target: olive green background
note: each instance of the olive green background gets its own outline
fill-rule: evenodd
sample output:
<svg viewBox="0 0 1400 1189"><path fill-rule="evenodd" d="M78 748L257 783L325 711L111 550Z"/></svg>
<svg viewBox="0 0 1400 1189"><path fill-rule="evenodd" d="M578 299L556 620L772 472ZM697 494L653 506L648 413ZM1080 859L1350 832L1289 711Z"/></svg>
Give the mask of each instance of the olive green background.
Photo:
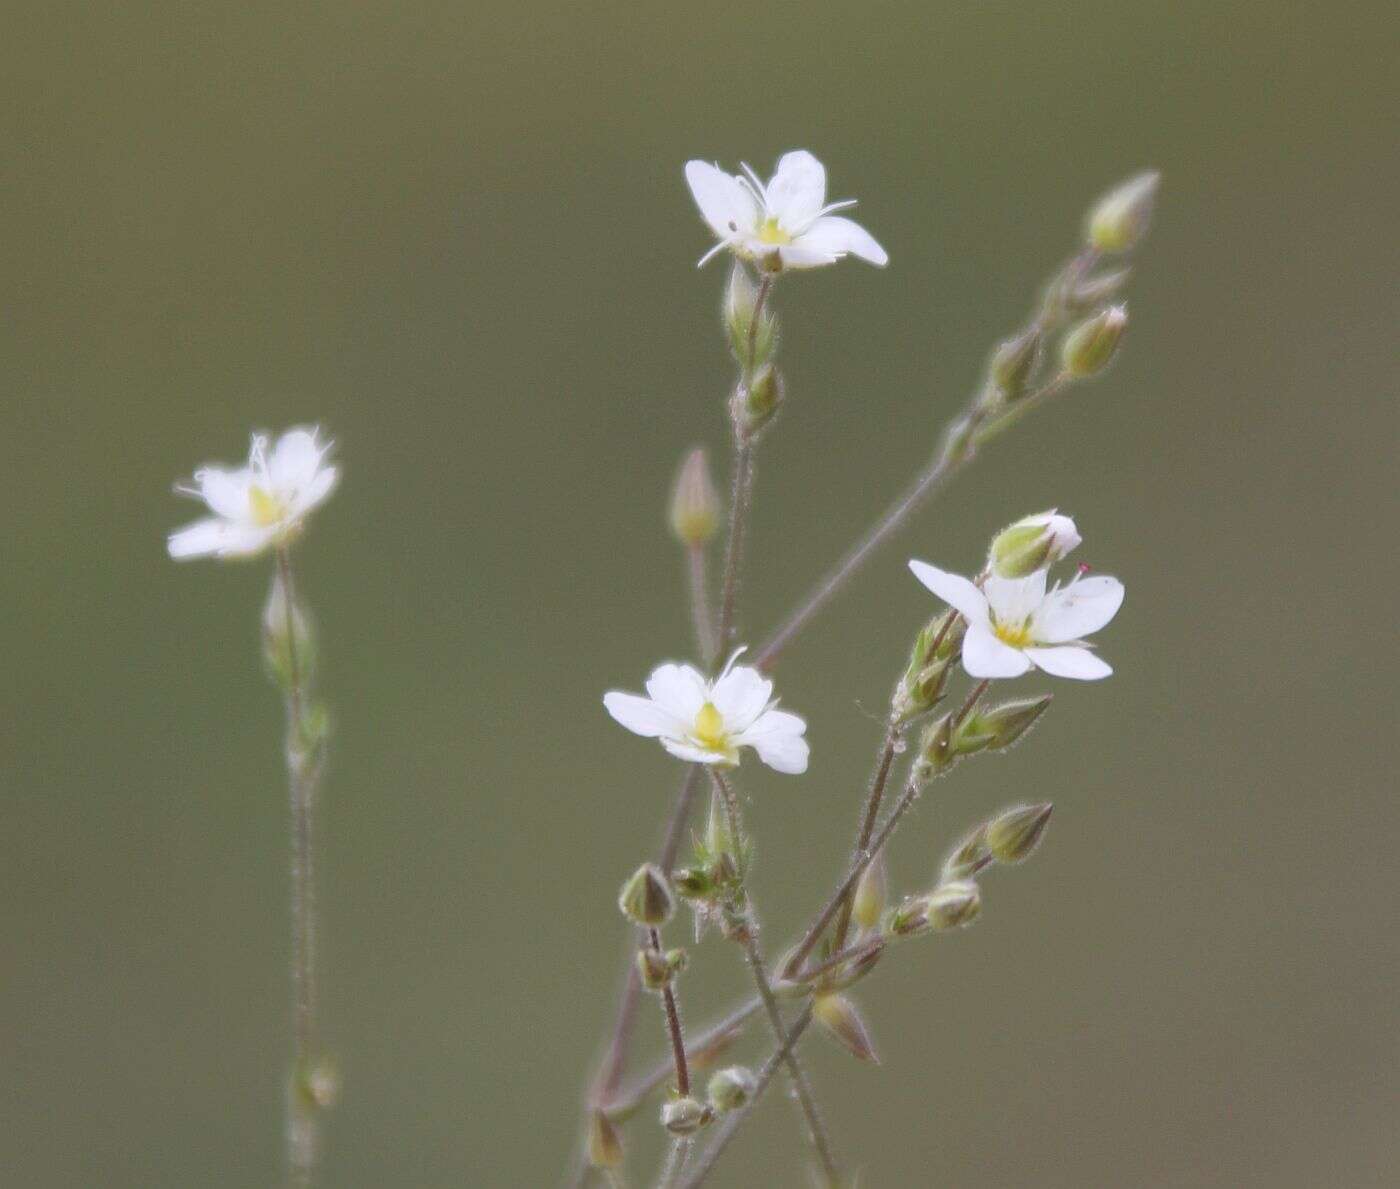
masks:
<svg viewBox="0 0 1400 1189"><path fill-rule="evenodd" d="M760 638L929 455L937 429L975 384L989 344L1017 324L1097 192L1146 164L1165 171L1161 212L1131 288L1131 328L1118 366L997 444L817 624L779 669L778 692L808 719L814 759L804 778L745 768L767 940L776 949L815 907L843 861L890 681L932 601L903 569L910 554L967 572L1002 523L1054 503L1079 518L1085 560L1127 582L1127 604L1099 642L1118 673L1097 687L1028 676L1014 691L1058 693L1045 724L1012 754L969 762L927 800L893 849L897 886L918 888L958 832L1003 803L1049 797L1058 811L1035 861L985 880L985 916L972 931L900 947L858 994L885 1064L861 1067L818 1037L806 1051L840 1153L875 1186L1382 1186L1400 1159L1394 656L1395 15L1381 3L363 4L15 5L5 18L0 177L4 704L0 708L0 1182L17 1186L257 1186L277 1183L287 1022L286 830L278 701L257 663L256 626L268 565L169 562L163 536L197 512L169 488L202 461L243 457L249 429L318 421L336 438L345 481L297 551L302 584L319 620L337 735L323 806L324 1020L346 1082L328 1132L325 1186L551 1186L569 1158L579 1093L608 1020L624 935L613 901L620 880L653 845L679 765L605 719L599 695L689 651L682 570L661 513L674 464L697 441L725 465L723 401L731 375L715 317L724 268L693 269L708 243L680 175L689 156L768 168L784 149L810 147L892 257L885 272L850 262L779 285L789 406L761 455L743 636ZM789 1104L776 1094L728 1155L716 1185L804 1185L803 1149ZM743 992L738 955L712 939L694 951L682 1008L697 1023ZM636 1184L645 1184L660 1143L649 1117L627 1130ZM648 1003L638 1041L649 1063L663 1039Z"/></svg>

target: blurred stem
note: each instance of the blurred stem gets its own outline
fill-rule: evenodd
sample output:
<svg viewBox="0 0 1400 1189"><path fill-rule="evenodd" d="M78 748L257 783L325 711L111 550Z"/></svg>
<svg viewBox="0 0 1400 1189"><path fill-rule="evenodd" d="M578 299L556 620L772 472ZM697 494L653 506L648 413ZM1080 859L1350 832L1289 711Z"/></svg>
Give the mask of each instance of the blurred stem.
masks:
<svg viewBox="0 0 1400 1189"><path fill-rule="evenodd" d="M287 754L292 835L290 886L292 931L291 980L293 999L293 1062L286 1121L290 1186L303 1189L313 1182L319 1152L317 1109L308 1083L317 1046L316 917L314 896L313 841L315 787L320 768L319 743L314 756L305 746L305 691L295 623L295 590L288 549L280 545L276 552L277 569L285 593L288 676L286 699L289 736Z"/></svg>
<svg viewBox="0 0 1400 1189"><path fill-rule="evenodd" d="M785 1045L787 1030L769 980L757 935L758 926L752 897L745 886L738 894L744 899L738 910L745 918L736 931L752 973L757 990L779 1046ZM806 1074L795 1053L790 1050L783 1057L799 1104L808 1128L810 1140L822 1164L828 1183L833 1186L838 1182L839 1172L831 1147L831 1143ZM742 849L743 829L741 812L734 786L712 765L709 773L725 802L731 837L736 848ZM747 884L747 871L740 873Z"/></svg>
<svg viewBox="0 0 1400 1189"><path fill-rule="evenodd" d="M709 669L716 665L719 648L717 643L709 605L707 568L704 543L689 543L686 548L691 614L697 654Z"/></svg>
<svg viewBox="0 0 1400 1189"><path fill-rule="evenodd" d="M719 617L715 635L714 664L719 664L723 654L731 645L744 542L751 507L753 474L753 444L736 422L735 431L736 438L729 523Z"/></svg>

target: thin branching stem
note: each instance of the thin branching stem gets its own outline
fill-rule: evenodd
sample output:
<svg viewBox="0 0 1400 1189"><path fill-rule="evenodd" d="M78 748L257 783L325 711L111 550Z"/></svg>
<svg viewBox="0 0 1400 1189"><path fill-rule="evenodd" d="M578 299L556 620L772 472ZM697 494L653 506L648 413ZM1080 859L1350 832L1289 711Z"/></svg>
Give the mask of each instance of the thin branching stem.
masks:
<svg viewBox="0 0 1400 1189"><path fill-rule="evenodd" d="M677 1092L683 1097L690 1094L690 1079L685 1047L677 1002L672 984L669 980L662 989L662 998L668 1034L671 1043ZM664 958L659 931L652 927L648 932L652 950L656 955Z"/></svg>

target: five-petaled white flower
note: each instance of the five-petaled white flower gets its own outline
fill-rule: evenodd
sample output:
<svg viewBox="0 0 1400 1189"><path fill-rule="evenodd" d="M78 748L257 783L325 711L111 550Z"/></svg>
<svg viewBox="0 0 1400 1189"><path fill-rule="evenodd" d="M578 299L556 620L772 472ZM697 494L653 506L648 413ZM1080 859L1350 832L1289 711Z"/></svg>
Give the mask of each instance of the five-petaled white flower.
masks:
<svg viewBox="0 0 1400 1189"><path fill-rule="evenodd" d="M209 466L194 473L195 487L177 486L176 491L202 499L215 515L197 521L171 534L167 542L172 558L250 556L272 545L284 543L297 532L308 513L327 498L337 481L338 468L324 463L331 444L317 442L317 430L296 428L283 434L269 454L265 436L253 434L248 466L233 471Z"/></svg>
<svg viewBox="0 0 1400 1189"><path fill-rule="evenodd" d="M666 663L655 668L646 684L647 697L616 691L605 693L604 706L616 721L638 735L658 738L667 751L683 760L720 766L733 766L739 763L739 747L752 746L762 761L779 772L798 775L806 770L810 753L802 717L776 708L771 683L754 668L734 664L742 648L713 682L689 665Z"/></svg>
<svg viewBox="0 0 1400 1189"><path fill-rule="evenodd" d="M826 178L824 166L808 151L794 151L784 154L766 187L746 163L742 166L747 176L734 176L705 161L693 160L685 165L686 178L700 212L721 242L699 260L699 266L727 247L744 259L760 261L770 270L808 268L831 264L850 253L880 267L889 261L886 252L861 225L833 213L856 205L854 200L826 204Z"/></svg>
<svg viewBox="0 0 1400 1189"><path fill-rule="evenodd" d="M1004 579L992 574L984 578L980 587L970 580L917 560L908 563L915 576L931 591L962 614L968 622L962 653L963 665L969 675L980 678L1012 678L1027 672L1033 665L1052 675L1093 681L1110 675L1113 669L1086 647L1081 639L1110 623L1124 599L1124 586L1115 578L1107 576L1084 577L1082 573L1065 586L1046 590L1047 570L1043 568L1021 579Z"/></svg>

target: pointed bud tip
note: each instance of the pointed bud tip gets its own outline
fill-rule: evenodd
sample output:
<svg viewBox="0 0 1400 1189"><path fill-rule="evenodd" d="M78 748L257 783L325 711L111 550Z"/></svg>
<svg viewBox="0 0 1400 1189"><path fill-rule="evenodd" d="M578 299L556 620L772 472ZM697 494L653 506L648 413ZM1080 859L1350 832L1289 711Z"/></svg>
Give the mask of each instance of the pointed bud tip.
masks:
<svg viewBox="0 0 1400 1189"><path fill-rule="evenodd" d="M1053 804L1047 802L1007 809L987 825L987 840L989 849L999 862L1010 864L1019 863L1030 857L1041 841L1053 811Z"/></svg>
<svg viewBox="0 0 1400 1189"><path fill-rule="evenodd" d="M1097 374L1105 368L1115 355L1127 324L1127 308L1121 304L1109 307L1074 327L1064 339L1061 349L1061 361L1066 371L1073 377L1083 379Z"/></svg>
<svg viewBox="0 0 1400 1189"><path fill-rule="evenodd" d="M623 914L637 924L654 928L665 924L670 918L674 910L674 901L665 876L655 864L645 862L624 885L619 896L619 907Z"/></svg>
<svg viewBox="0 0 1400 1189"><path fill-rule="evenodd" d="M1146 170L1124 181L1102 197L1092 210L1088 223L1087 239L1091 246L1103 252L1120 253L1129 251L1141 241L1150 226L1162 175L1156 170Z"/></svg>
<svg viewBox="0 0 1400 1189"><path fill-rule="evenodd" d="M674 536L683 544L689 546L702 545L712 539L718 528L720 517L720 500L709 471L706 452L703 447L696 447L685 456L675 478L669 509L669 522Z"/></svg>

